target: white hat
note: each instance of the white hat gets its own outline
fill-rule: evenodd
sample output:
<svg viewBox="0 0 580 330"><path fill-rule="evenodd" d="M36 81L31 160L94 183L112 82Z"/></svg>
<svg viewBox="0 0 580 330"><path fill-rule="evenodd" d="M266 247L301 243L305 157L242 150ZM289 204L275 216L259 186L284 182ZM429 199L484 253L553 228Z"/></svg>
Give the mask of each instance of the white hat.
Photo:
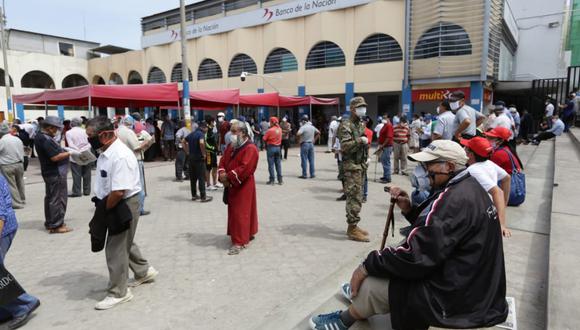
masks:
<svg viewBox="0 0 580 330"><path fill-rule="evenodd" d="M223 112L219 112L217 116L218 117L225 117L225 114Z"/></svg>
<svg viewBox="0 0 580 330"><path fill-rule="evenodd" d="M437 160L454 162L459 165L466 165L468 158L465 151L461 145L455 142L448 140L435 140L420 152L408 155L408 159L419 162L429 162Z"/></svg>

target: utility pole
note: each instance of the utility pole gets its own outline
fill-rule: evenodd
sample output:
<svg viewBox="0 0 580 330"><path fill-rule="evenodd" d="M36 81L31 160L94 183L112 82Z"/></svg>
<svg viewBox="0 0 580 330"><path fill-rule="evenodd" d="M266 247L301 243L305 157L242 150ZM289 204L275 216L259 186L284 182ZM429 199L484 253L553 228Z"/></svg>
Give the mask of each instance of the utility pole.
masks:
<svg viewBox="0 0 580 330"><path fill-rule="evenodd" d="M184 0L180 0L180 34L182 63L181 67L182 73L182 82L183 86L182 91L182 105L187 128L191 129L191 113L190 109L189 88L189 79L188 74L189 72L187 62L187 41L185 25L186 20L185 5Z"/></svg>
<svg viewBox="0 0 580 330"><path fill-rule="evenodd" d="M5 87L5 91L7 103L7 113L6 111L8 121L12 122L15 117L12 106L12 102L10 84L10 79L8 69L7 49L8 45L8 41L5 34L5 28L6 18L4 12L4 7L0 7L0 33L2 52L3 56Z"/></svg>

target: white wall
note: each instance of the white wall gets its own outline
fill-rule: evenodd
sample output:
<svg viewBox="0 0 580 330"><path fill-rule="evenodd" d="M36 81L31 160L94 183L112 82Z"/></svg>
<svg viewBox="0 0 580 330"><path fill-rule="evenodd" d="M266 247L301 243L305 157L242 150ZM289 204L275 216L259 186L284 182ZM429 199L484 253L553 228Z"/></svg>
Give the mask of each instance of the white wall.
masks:
<svg viewBox="0 0 580 330"><path fill-rule="evenodd" d="M519 28L519 41L516 55L515 80L528 80L542 78L552 78L565 76L565 66L563 58L563 29L566 5L566 0L508 0ZM559 22L559 27L549 28L548 23Z"/></svg>

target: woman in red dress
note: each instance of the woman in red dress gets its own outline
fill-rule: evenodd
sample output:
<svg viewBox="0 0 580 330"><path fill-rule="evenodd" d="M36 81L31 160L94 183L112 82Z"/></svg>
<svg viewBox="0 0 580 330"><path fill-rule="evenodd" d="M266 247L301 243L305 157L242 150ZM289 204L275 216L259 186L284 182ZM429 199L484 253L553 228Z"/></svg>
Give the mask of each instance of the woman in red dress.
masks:
<svg viewBox="0 0 580 330"><path fill-rule="evenodd" d="M258 230L257 204L256 201L256 188L254 176L257 166L259 155L259 151L249 138L249 133L246 126L243 122L236 120L232 120L230 129L231 135L231 141L225 150L219 164L218 170L219 180L225 187L224 197L224 201L228 206L228 226L227 233L231 238L232 242L232 246L229 250L228 254L233 255L239 254L241 250L245 248L254 237Z"/></svg>

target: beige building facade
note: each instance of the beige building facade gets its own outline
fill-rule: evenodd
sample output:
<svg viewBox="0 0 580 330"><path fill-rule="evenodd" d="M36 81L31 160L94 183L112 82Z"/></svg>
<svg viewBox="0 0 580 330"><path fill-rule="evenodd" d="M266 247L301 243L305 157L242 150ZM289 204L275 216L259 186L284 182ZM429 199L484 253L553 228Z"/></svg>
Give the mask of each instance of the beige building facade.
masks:
<svg viewBox="0 0 580 330"><path fill-rule="evenodd" d="M190 90L201 90L239 88L244 93L271 92L276 90L285 95L309 95L339 97L343 110L345 102L355 94L365 96L369 105L369 115L375 115L389 112L393 114L400 109L400 97L403 75L403 53L405 33L405 2L401 0L379 0L371 1L327 0L323 3L343 7L335 10L321 10L313 14L282 19L266 23L246 18L247 14L264 11L266 18L270 9L274 15L282 11L275 8L289 3L294 10L297 2L275 1L253 4L240 9L223 10L214 15L188 21L188 29L197 29L194 25L212 28L224 24L240 24L239 20L248 19L247 26L191 38L187 40L188 66L191 73ZM163 40L164 34L170 38L179 32L179 24L170 24L175 11L171 11L143 18L143 43L152 38L158 40L156 45L145 45L144 49L89 60L88 75L92 83L143 83L181 81L181 52L179 38ZM206 1L188 7L188 17L197 15L199 11L214 3ZM266 74L272 78L249 77L242 82L239 75L243 70L261 75ZM337 112L336 108L321 107L318 111L326 115ZM299 2L299 6L315 5L321 1ZM150 30L151 24L157 27Z"/></svg>

